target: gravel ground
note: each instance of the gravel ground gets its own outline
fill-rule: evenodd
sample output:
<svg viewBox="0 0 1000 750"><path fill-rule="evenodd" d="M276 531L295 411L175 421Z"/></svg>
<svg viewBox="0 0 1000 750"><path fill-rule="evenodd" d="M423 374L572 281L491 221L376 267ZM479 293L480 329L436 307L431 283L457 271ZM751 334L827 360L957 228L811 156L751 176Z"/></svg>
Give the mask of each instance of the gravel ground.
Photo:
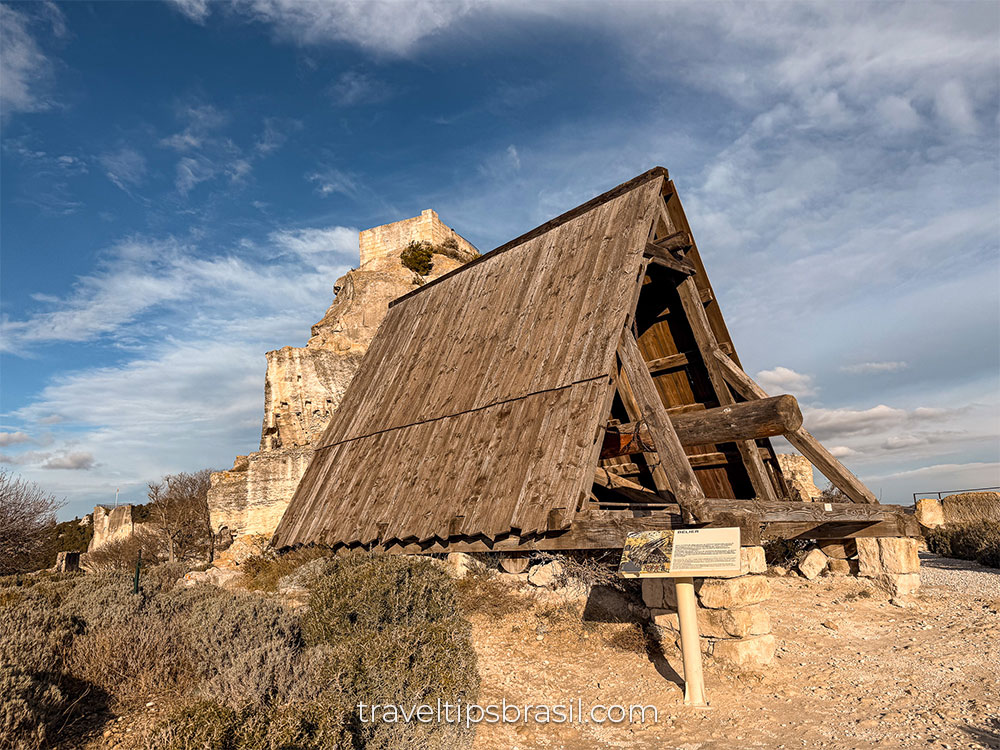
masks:
<svg viewBox="0 0 1000 750"><path fill-rule="evenodd" d="M921 583L927 586L943 586L958 590L976 597L987 599L994 599L1000 597L1000 570L983 566L975 562L943 557L929 552L921 552Z"/></svg>

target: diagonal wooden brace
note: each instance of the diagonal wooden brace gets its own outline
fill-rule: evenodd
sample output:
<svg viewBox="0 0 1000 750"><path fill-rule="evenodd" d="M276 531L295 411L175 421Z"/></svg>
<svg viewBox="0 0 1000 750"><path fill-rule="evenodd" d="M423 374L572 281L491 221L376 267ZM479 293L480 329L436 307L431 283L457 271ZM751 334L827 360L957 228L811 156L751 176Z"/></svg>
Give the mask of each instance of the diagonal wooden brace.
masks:
<svg viewBox="0 0 1000 750"><path fill-rule="evenodd" d="M665 473L677 502L684 511L700 522L710 522L710 513L705 502L705 496L673 427L631 330L627 328L623 331L618 348L618 354L642 418L646 423L657 450L660 466Z"/></svg>
<svg viewBox="0 0 1000 750"><path fill-rule="evenodd" d="M855 503L879 504L877 499L870 490L803 427L783 435L797 450L819 469L822 474ZM716 351L715 356L722 369L723 376L736 392L748 400L767 398L767 393L729 357L720 351Z"/></svg>

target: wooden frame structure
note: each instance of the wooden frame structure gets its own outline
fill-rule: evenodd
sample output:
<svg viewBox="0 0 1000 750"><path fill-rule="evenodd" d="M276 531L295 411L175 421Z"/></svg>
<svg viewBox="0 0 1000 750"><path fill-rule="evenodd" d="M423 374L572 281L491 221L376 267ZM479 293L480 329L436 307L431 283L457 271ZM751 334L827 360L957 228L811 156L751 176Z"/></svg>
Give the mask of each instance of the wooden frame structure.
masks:
<svg viewBox="0 0 1000 750"><path fill-rule="evenodd" d="M333 417L271 543L278 547L317 543L335 548L372 547L404 552L616 548L629 532L694 525L740 525L745 544L757 543L762 535L811 539L917 535L916 520L899 507L881 506L869 490L805 430L793 396L770 398L742 369L672 181L659 166L395 301ZM768 437L783 435L853 502L829 504L792 501Z"/></svg>

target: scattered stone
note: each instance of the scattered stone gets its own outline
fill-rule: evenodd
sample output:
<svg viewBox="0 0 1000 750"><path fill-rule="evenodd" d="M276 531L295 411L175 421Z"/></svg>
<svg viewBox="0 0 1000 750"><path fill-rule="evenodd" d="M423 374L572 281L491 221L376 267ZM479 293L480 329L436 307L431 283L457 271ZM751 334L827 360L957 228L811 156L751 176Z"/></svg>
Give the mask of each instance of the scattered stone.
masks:
<svg viewBox="0 0 1000 750"><path fill-rule="evenodd" d="M712 651L712 656L717 659L740 667L751 668L762 667L770 664L774 657L775 651L775 637L769 634L736 640L719 640L715 642Z"/></svg>
<svg viewBox="0 0 1000 750"><path fill-rule="evenodd" d="M909 573L905 574L886 574L874 577L875 583L888 592L893 598L910 596L916 592L920 585L920 578L919 573Z"/></svg>
<svg viewBox="0 0 1000 750"><path fill-rule="evenodd" d="M835 622L831 621L823 621L821 624L822 626L835 631L839 630L839 626Z"/></svg>
<svg viewBox="0 0 1000 750"><path fill-rule="evenodd" d="M812 548L802 559L798 565L798 569L806 579L812 580L818 577L827 567L829 559L825 553L818 548Z"/></svg>
<svg viewBox="0 0 1000 750"><path fill-rule="evenodd" d="M706 579L698 582L695 587L700 601L703 606L714 609L731 608L736 608L759 603L770 597L770 585L765 577L758 575L727 579Z"/></svg>
<svg viewBox="0 0 1000 750"><path fill-rule="evenodd" d="M857 561L834 558L828 560L827 573L831 575L841 576L846 575L856 574L858 569Z"/></svg>
<svg viewBox="0 0 1000 750"><path fill-rule="evenodd" d="M550 561L550 562L539 564L534 566L529 570L528 577L528 581L533 585L539 587L552 587L563 574L564 572L563 566L557 561Z"/></svg>
<svg viewBox="0 0 1000 750"><path fill-rule="evenodd" d="M447 555L445 570L450 575L455 578L463 578L470 573L483 570L485 566L482 563L466 553L454 552Z"/></svg>
<svg viewBox="0 0 1000 750"><path fill-rule="evenodd" d="M902 537L881 537L877 538L861 538L857 540L859 570L860 576L876 578L884 574L913 574L919 572L919 560L916 540Z"/></svg>

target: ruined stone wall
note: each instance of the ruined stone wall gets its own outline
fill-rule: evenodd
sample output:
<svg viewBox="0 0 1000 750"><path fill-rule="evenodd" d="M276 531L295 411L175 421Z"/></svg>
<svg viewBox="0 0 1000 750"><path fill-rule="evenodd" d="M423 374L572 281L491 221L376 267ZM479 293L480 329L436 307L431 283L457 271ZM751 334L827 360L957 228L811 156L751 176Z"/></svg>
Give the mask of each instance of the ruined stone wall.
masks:
<svg viewBox="0 0 1000 750"><path fill-rule="evenodd" d="M386 313L390 302L463 264L450 256L434 254L432 272L423 277L402 265L399 255L411 241L425 241L437 245L452 237L471 259L477 254L473 246L440 221L435 212L429 210L416 217L362 232L359 238L361 266L338 279L333 287L335 298L321 320L311 328L311 337L305 347L287 347L267 353L265 384L265 410L259 451L237 459L232 470L212 474L209 501L212 529L216 532L226 529L234 535L270 535L276 527L312 457L314 444L322 435Z"/></svg>
<svg viewBox="0 0 1000 750"><path fill-rule="evenodd" d="M361 265L382 259L394 259L407 244L412 241L428 242L433 245L439 245L450 238L457 242L460 250L468 252L473 256L478 254L474 246L440 221L436 212L427 208L419 216L376 227L361 232L359 239Z"/></svg>
<svg viewBox="0 0 1000 750"><path fill-rule="evenodd" d="M949 524L971 523L978 521L1000 521L1000 492L968 492L947 496L942 499L934 498L919 498L916 503L916 516L919 523L929 529Z"/></svg>
<svg viewBox="0 0 1000 750"><path fill-rule="evenodd" d="M778 463L794 500L810 502L816 500L821 496L821 492L814 482L813 473L813 467L809 460L800 454L777 454Z"/></svg>
<svg viewBox="0 0 1000 750"><path fill-rule="evenodd" d="M93 516L94 534L88 546L88 552L92 552L107 543L121 539L126 539L137 533L147 530L152 532L156 529L153 524L135 522L133 516L133 506L129 503L112 508L101 506L95 506Z"/></svg>

